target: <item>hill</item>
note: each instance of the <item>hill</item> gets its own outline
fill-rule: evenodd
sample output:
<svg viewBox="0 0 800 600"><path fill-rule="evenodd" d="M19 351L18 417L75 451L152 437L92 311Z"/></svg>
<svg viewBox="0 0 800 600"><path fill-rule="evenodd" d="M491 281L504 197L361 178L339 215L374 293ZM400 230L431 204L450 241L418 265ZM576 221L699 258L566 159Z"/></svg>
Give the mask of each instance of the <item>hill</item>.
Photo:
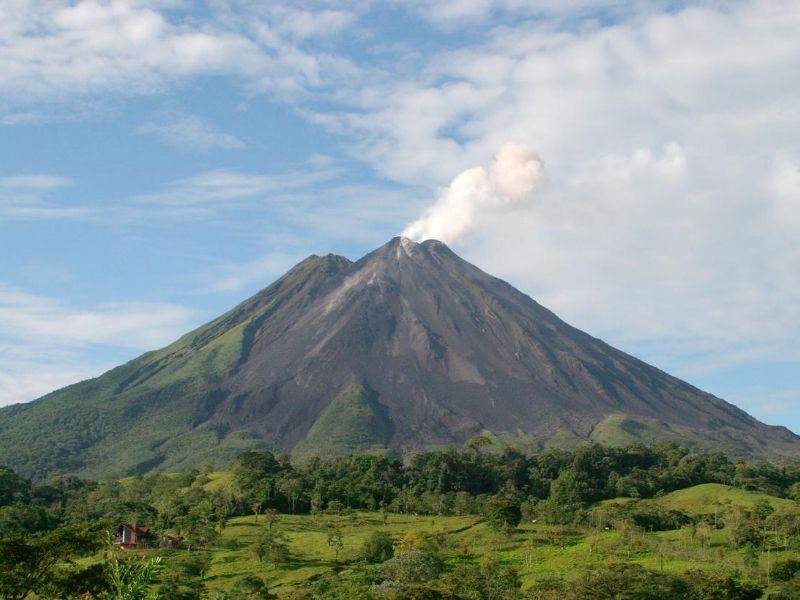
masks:
<svg viewBox="0 0 800 600"><path fill-rule="evenodd" d="M800 438L784 428L767 426L735 407L575 329L524 294L461 259L445 245L432 239L420 244L397 237L356 262L334 255L308 257L271 285L227 313L160 350L150 352L99 377L64 388L31 403L0 408L0 461L36 478L64 471L97 477L160 470L183 470L211 462L223 465L243 449L263 446L304 456L358 451L406 453L429 447L460 445L478 433L527 447L574 446L593 440L609 443L671 441L697 448L718 448L730 454L775 458L800 455Z"/></svg>
<svg viewBox="0 0 800 600"><path fill-rule="evenodd" d="M763 492L751 491L717 483L706 483L672 492L656 500L661 505L669 509L682 511L691 515L709 514L731 506L736 506L751 510L758 501L768 501L775 509L792 507L797 505L791 500L770 495Z"/></svg>

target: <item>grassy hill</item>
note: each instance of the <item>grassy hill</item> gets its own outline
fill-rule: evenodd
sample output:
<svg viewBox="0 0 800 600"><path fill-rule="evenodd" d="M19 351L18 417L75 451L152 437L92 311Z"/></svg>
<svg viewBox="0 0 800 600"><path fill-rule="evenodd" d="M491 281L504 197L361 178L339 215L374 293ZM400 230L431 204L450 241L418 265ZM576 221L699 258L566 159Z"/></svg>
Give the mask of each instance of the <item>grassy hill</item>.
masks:
<svg viewBox="0 0 800 600"><path fill-rule="evenodd" d="M655 501L667 509L679 510L691 515L710 514L725 507L736 506L751 509L759 501L767 500L775 509L796 506L795 502L760 492L755 492L716 483L707 483L668 493Z"/></svg>

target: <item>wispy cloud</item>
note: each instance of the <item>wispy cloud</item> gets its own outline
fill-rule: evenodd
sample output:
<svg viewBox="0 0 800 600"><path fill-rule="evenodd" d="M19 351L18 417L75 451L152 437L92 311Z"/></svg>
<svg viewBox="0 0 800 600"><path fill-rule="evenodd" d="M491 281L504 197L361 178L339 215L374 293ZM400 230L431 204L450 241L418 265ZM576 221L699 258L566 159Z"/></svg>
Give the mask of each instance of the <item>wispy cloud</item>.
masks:
<svg viewBox="0 0 800 600"><path fill-rule="evenodd" d="M74 183L70 179L58 176L43 174L30 174L26 175L19 175L0 177L0 189L20 191L46 191L60 188L68 186Z"/></svg>
<svg viewBox="0 0 800 600"><path fill-rule="evenodd" d="M178 305L135 301L102 304L87 308L74 307L56 298L29 293L21 289L0 285L0 405L30 400L59 387L96 375L114 366L114 358L99 359L93 348L105 347L115 356L156 348L172 341L191 327L197 319L197 312Z"/></svg>
<svg viewBox="0 0 800 600"><path fill-rule="evenodd" d="M194 311L172 304L133 301L101 304L87 309L74 308L55 298L32 294L19 289L0 286L0 334L26 343L35 342L47 346L77 346L103 344L134 348L151 348L170 341L184 331L195 315Z"/></svg>
<svg viewBox="0 0 800 600"><path fill-rule="evenodd" d="M205 120L197 116L178 112L172 112L157 119L140 125L137 129L137 133L151 135L164 143L183 150L205 152L216 149L241 149L246 145L236 136L218 129Z"/></svg>
<svg viewBox="0 0 800 600"><path fill-rule="evenodd" d="M85 218L93 214L93 211L85 207L64 205L47 199L47 194L56 190L70 186L74 183L71 179L47 174L26 174L0 177L0 220L25 220Z"/></svg>
<svg viewBox="0 0 800 600"><path fill-rule="evenodd" d="M38 348L33 345L23 347L19 343L7 344L0 343L0 406L32 400L52 391L73 383L96 376L116 365L111 362L106 362L82 355L73 350L68 352L45 348Z"/></svg>
<svg viewBox="0 0 800 600"><path fill-rule="evenodd" d="M324 165L320 168L311 168L272 174L258 173L221 169L202 172L190 177L177 180L169 183L162 190L138 196L132 199L135 203L171 207L194 207L221 208L226 205L247 200L269 200L271 196L289 190L294 190L330 180L336 176L338 171L334 166Z"/></svg>
<svg viewBox="0 0 800 600"><path fill-rule="evenodd" d="M304 258L304 254L297 252L285 252L275 251L263 255L253 260L240 263L230 263L218 265L210 268L208 275L209 282L204 291L219 293L239 292L255 282L263 287L283 274L290 268Z"/></svg>

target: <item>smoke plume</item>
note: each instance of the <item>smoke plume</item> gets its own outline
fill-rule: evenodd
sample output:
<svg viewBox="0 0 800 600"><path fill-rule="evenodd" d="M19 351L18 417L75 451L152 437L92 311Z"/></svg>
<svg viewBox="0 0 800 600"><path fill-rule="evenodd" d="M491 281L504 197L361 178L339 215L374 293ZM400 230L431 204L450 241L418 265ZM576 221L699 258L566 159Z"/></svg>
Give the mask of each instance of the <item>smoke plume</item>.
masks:
<svg viewBox="0 0 800 600"><path fill-rule="evenodd" d="M462 172L442 191L434 204L427 208L422 217L406 226L401 235L417 241L436 239L446 243L456 241L474 229L481 209L500 209L518 205L529 200L542 172L543 164L537 154L529 147L507 143L500 148L488 170L483 167L473 167Z"/></svg>

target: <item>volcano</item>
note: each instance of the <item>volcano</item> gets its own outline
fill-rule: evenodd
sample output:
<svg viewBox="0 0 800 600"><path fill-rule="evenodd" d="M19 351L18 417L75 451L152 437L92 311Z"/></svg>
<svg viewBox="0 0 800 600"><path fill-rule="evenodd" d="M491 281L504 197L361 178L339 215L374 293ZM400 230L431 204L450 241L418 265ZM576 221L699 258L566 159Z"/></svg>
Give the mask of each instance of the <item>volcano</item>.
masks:
<svg viewBox="0 0 800 600"><path fill-rule="evenodd" d="M95 378L64 388L32 402L0 409L0 461L35 478L67 472L97 477L197 467L209 461L221 465L246 448L263 447L292 453L297 459L353 453L403 454L436 447L459 446L480 433L500 446L508 444L528 450L552 446L571 447L591 441L613 444L669 442L750 457L776 458L800 455L800 438L784 428L765 425L732 405L667 374L571 326L518 290L470 264L435 239L418 244L406 238L396 238L355 262L336 255L310 256L268 287L225 314L158 351L151 352Z"/></svg>

